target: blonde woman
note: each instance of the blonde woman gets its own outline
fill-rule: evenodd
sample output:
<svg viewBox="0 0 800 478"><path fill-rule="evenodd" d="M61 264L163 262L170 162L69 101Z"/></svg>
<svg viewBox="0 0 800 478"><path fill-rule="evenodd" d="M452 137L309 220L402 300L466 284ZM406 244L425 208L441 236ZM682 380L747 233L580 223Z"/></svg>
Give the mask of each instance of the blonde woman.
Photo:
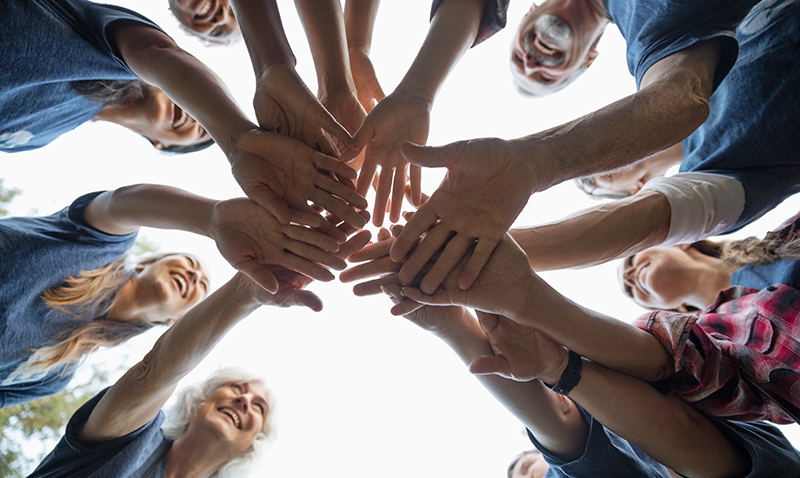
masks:
<svg viewBox="0 0 800 478"><path fill-rule="evenodd" d="M264 288L277 292L279 284L268 265L279 265L318 280L333 280L328 267L343 269L345 262L326 251L339 249L339 243L328 236L300 226L283 225L267 211L246 198L215 201L174 188L154 185L134 185L112 191L93 193L78 198L72 205L51 216L10 218L0 221L0 356L0 408L57 392L65 387L82 357L98 348L115 346L155 325L168 325L205 297L209 287L208 270L196 256L188 254L167 254L150 258L130 266L126 265L125 254L133 244L140 226L178 229L205 235L214 239L221 253L235 267L251 277Z"/></svg>

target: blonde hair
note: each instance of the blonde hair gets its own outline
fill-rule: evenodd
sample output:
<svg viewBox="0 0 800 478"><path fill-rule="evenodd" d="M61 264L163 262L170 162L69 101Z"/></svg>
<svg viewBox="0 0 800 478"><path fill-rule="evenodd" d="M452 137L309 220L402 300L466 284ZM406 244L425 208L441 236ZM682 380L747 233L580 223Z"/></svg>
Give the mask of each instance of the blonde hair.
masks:
<svg viewBox="0 0 800 478"><path fill-rule="evenodd" d="M713 241L705 240L694 243L692 247L706 255L718 258L730 264L741 267L751 264L756 265L768 265L782 259L791 260L800 260L800 236L796 236L794 226L787 231L783 229L770 232L762 239L751 237L739 240L718 243Z"/></svg>
<svg viewBox="0 0 800 478"><path fill-rule="evenodd" d="M101 347L114 347L158 324L145 321L117 321L112 319L96 320L105 316L110 311L119 290L137 274L126 266L126 255L98 268L80 272L76 275L65 279L60 285L45 291L41 297L47 307L71 316L83 323L70 330L66 330L52 338L55 344L40 347L32 351L39 357L36 361L26 367L25 373L30 374L46 371L77 361ZM170 254L160 254L141 261L137 265L145 265L156 261ZM70 368L62 367L61 374L67 374Z"/></svg>

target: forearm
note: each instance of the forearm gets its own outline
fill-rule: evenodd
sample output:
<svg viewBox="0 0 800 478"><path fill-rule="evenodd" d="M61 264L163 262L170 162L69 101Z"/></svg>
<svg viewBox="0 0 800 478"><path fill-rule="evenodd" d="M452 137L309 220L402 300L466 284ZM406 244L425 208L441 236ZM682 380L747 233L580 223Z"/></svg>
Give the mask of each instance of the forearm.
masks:
<svg viewBox="0 0 800 478"><path fill-rule="evenodd" d="M418 97L428 102L432 103L445 78L473 43L479 29L483 6L483 0L445 0L436 12L431 22L427 36L417 56L396 90L408 95Z"/></svg>
<svg viewBox="0 0 800 478"><path fill-rule="evenodd" d="M344 17L347 45L348 49L361 48L367 55L371 49L372 38L373 34L375 21L381 0L346 0L344 11Z"/></svg>
<svg viewBox="0 0 800 478"><path fill-rule="evenodd" d="M249 280L240 273L187 313L161 337L144 359L135 365L106 393L90 416L81 434L81 440L85 442L100 442L127 435L143 426L153 418L171 396L178 382L197 366L235 325L259 307L259 303L251 296L247 284Z"/></svg>
<svg viewBox="0 0 800 478"><path fill-rule="evenodd" d="M119 50L130 69L143 80L159 88L171 99L202 125L228 156L243 135L256 126L245 116L220 78L204 64L188 53L181 49L163 33L155 29L138 25L125 25L116 30L116 38Z"/></svg>
<svg viewBox="0 0 800 478"><path fill-rule="evenodd" d="M503 378L496 375L483 375L477 377L487 390L531 431L539 443L555 455L565 460L572 460L581 456L586 445L588 434L588 425L572 402L546 388L541 381L519 382ZM476 320L462 308L464 316L460 326L436 333L467 365L480 355L493 355L492 348Z"/></svg>
<svg viewBox="0 0 800 478"><path fill-rule="evenodd" d="M584 359L580 381L570 393L570 398L580 405L600 423L623 438L638 446L653 459L686 476L699 477L744 476L747 472L747 461L714 424L687 403L674 396L662 394L643 381L602 367Z"/></svg>
<svg viewBox="0 0 800 478"><path fill-rule="evenodd" d="M317 74L319 93L319 98L348 89L355 92L347 49L347 43L345 35L345 25L341 7L339 0L295 0L297 9L307 35Z"/></svg>
<svg viewBox="0 0 800 478"><path fill-rule="evenodd" d="M518 324L534 328L542 332L556 342L595 362L611 369L649 381L661 380L673 374L674 360L670 354L653 335L632 325L581 306L564 297L540 279L530 289L529 299L526 307L519 315L511 318Z"/></svg>
<svg viewBox="0 0 800 478"><path fill-rule="evenodd" d="M120 188L114 191L107 191L96 197L86 208L84 218L91 226L108 234L122 235L134 232L140 227L147 227L182 230L210 237L212 210L216 201L173 187L148 184L140 184Z"/></svg>
<svg viewBox="0 0 800 478"><path fill-rule="evenodd" d="M571 122L512 142L522 156L529 159L540 172L535 190L541 191L566 180L611 171L652 155L682 141L706 120L709 110L708 102L713 90L713 79L719 58L720 39L702 42L668 56L651 66L642 78L641 89L636 93L595 112Z"/></svg>
<svg viewBox="0 0 800 478"><path fill-rule="evenodd" d="M654 192L642 192L632 197L603 204L577 213L558 222L540 226L517 228L508 231L527 254L532 268L538 271L595 265L630 255L642 250L661 244L669 232L671 213L669 203L664 195Z"/></svg>
<svg viewBox="0 0 800 478"><path fill-rule="evenodd" d="M297 62L286 37L275 0L231 0L231 4L243 35L257 79L261 77L266 69L273 64L280 63L293 67Z"/></svg>

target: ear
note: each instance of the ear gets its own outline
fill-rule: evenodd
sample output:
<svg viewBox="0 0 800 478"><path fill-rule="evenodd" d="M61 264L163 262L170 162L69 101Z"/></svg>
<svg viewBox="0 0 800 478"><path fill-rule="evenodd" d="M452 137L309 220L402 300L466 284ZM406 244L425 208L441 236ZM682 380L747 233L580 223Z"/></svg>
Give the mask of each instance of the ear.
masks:
<svg viewBox="0 0 800 478"><path fill-rule="evenodd" d="M587 68L591 66L591 65L595 60L599 54L597 50L592 48L588 51L585 59L583 64L583 68Z"/></svg>

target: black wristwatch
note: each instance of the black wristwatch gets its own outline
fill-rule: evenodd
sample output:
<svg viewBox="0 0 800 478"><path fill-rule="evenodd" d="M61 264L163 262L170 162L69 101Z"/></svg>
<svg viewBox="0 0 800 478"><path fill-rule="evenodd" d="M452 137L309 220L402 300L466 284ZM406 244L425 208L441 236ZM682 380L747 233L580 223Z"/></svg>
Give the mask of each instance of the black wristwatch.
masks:
<svg viewBox="0 0 800 478"><path fill-rule="evenodd" d="M573 388L577 385L580 380L580 374L582 366L582 360L581 356L569 349L568 358L568 363L558 383L554 385L544 384L557 393L567 396Z"/></svg>

